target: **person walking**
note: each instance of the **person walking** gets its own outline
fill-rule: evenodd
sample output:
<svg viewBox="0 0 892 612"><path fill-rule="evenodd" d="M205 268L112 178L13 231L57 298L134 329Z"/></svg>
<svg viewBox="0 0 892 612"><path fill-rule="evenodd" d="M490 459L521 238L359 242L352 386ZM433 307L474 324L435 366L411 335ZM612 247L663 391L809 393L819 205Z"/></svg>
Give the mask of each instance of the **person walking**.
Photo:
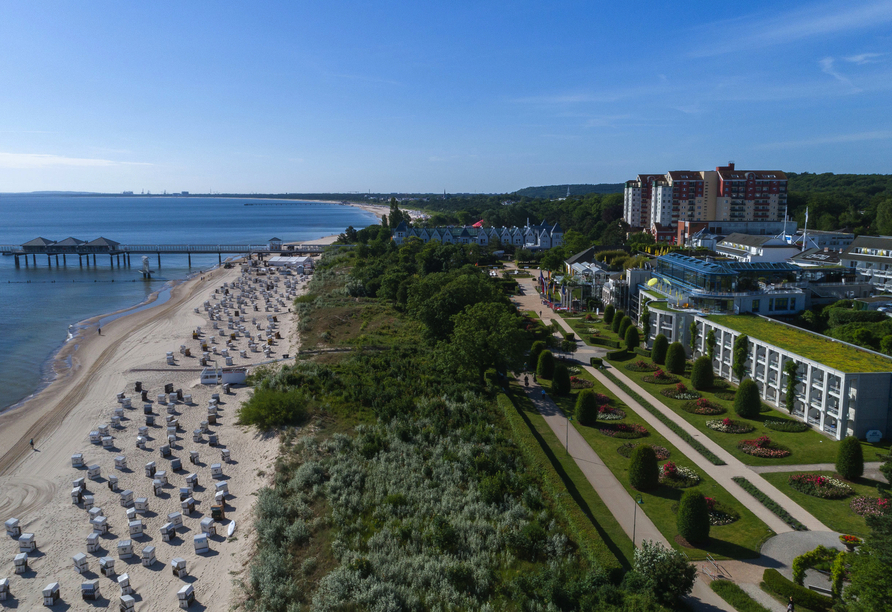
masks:
<svg viewBox="0 0 892 612"><path fill-rule="evenodd" d="M101 335L101 327L97 327L98 335L102 336Z"/></svg>
<svg viewBox="0 0 892 612"><path fill-rule="evenodd" d="M34 440L35 439L31 438L29 444L30 442L30 447L31 447L33 451L34 447Z"/></svg>
<svg viewBox="0 0 892 612"><path fill-rule="evenodd" d="M787 606L787 612L794 612L794 603L793 598L794 597L790 596L788 605Z"/></svg>

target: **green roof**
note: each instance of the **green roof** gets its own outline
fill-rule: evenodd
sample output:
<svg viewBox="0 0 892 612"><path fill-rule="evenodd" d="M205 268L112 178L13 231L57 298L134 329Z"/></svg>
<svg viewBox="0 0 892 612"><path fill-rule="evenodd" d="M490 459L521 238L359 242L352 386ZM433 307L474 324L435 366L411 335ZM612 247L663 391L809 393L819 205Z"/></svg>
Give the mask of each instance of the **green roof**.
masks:
<svg viewBox="0 0 892 612"><path fill-rule="evenodd" d="M709 315L705 319L760 340L845 373L870 372L889 372L892 368L892 360L826 337L752 315Z"/></svg>

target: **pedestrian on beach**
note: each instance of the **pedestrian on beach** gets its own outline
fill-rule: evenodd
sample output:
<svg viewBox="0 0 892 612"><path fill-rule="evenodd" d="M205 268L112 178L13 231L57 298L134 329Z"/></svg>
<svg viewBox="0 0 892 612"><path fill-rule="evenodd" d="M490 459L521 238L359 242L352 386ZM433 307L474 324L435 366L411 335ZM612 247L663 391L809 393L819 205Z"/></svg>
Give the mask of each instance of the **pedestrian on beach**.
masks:
<svg viewBox="0 0 892 612"><path fill-rule="evenodd" d="M101 335L101 327L97 327L98 335L102 336Z"/></svg>
<svg viewBox="0 0 892 612"><path fill-rule="evenodd" d="M34 447L34 440L32 437L30 440L30 445L33 451Z"/></svg>

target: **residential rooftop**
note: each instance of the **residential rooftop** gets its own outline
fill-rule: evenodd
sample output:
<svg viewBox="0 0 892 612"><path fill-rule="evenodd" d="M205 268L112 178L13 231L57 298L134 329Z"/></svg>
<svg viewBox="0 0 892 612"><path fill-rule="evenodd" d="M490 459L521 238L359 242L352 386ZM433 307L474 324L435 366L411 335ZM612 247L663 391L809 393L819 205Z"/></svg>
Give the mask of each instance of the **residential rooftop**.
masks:
<svg viewBox="0 0 892 612"><path fill-rule="evenodd" d="M889 372L892 368L892 360L873 353L839 341L757 316L747 315L708 315L706 319L759 340L766 342L837 370L848 373Z"/></svg>

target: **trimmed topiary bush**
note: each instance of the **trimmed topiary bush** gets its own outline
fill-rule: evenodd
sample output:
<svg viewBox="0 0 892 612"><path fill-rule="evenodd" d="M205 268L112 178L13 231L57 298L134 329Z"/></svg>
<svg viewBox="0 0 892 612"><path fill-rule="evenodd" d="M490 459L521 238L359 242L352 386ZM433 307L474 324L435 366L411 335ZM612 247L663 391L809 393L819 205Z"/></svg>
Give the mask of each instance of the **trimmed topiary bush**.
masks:
<svg viewBox="0 0 892 612"><path fill-rule="evenodd" d="M619 310L615 312L611 326L612 331L616 333L619 329L620 324L625 316L624 312Z"/></svg>
<svg viewBox="0 0 892 612"><path fill-rule="evenodd" d="M537 365L537 376L538 376L547 380L551 380L554 374L555 364L553 355L550 350L544 350L540 353Z"/></svg>
<svg viewBox="0 0 892 612"><path fill-rule="evenodd" d="M603 319L605 324L612 324L615 314L616 310L613 305L608 305L605 310Z"/></svg>
<svg viewBox="0 0 892 612"><path fill-rule="evenodd" d="M661 365L665 364L667 349L668 351L669 344L668 340L664 334L658 334L654 340L651 353L652 360L656 363Z"/></svg>
<svg viewBox="0 0 892 612"><path fill-rule="evenodd" d="M701 356L694 362L691 374L691 384L697 390L701 391L711 389L714 382L714 374L711 361L705 356Z"/></svg>
<svg viewBox="0 0 892 612"><path fill-rule="evenodd" d="M628 329L632 324L632 320L628 315L624 315L621 321L617 332L620 338L624 338L625 334Z"/></svg>
<svg viewBox="0 0 892 612"><path fill-rule="evenodd" d="M624 336L625 344L628 350L633 351L639 347L640 343L640 336L637 327L630 325L626 331Z"/></svg>
<svg viewBox="0 0 892 612"><path fill-rule="evenodd" d="M841 441L838 450L836 462L836 471L844 478L848 480L852 480L863 475L864 467L863 453L859 440L853 436L848 436Z"/></svg>
<svg viewBox="0 0 892 612"><path fill-rule="evenodd" d="M546 348L546 343L540 340L533 343L530 350L528 360L528 370L533 371L537 370L539 356Z"/></svg>
<svg viewBox="0 0 892 612"><path fill-rule="evenodd" d="M645 491L655 488L659 483L660 471L656 454L651 446L642 444L636 447L633 451L631 457L631 462L629 470L629 481L632 487L638 490Z"/></svg>
<svg viewBox="0 0 892 612"><path fill-rule="evenodd" d="M592 426L596 424L599 410L597 399L597 395L595 391L591 389L586 389L579 392L575 407L575 415L578 422L585 426Z"/></svg>
<svg viewBox="0 0 892 612"><path fill-rule="evenodd" d="M751 379L748 378L741 381L734 399L734 409L737 415L743 418L750 419L754 419L758 417L761 409L761 401L757 384Z"/></svg>
<svg viewBox="0 0 892 612"><path fill-rule="evenodd" d="M684 492L679 503L677 517L677 528L681 536L690 543L702 543L708 541L710 529L709 509L706 498L699 490L693 489Z"/></svg>
<svg viewBox="0 0 892 612"><path fill-rule="evenodd" d="M673 374L683 375L685 371L686 356L684 346L679 342L674 342L668 347L665 361L666 369Z"/></svg>
<svg viewBox="0 0 892 612"><path fill-rule="evenodd" d="M552 392L556 395L567 395L571 389L571 382L569 372L566 366L561 363L555 363L552 384Z"/></svg>

